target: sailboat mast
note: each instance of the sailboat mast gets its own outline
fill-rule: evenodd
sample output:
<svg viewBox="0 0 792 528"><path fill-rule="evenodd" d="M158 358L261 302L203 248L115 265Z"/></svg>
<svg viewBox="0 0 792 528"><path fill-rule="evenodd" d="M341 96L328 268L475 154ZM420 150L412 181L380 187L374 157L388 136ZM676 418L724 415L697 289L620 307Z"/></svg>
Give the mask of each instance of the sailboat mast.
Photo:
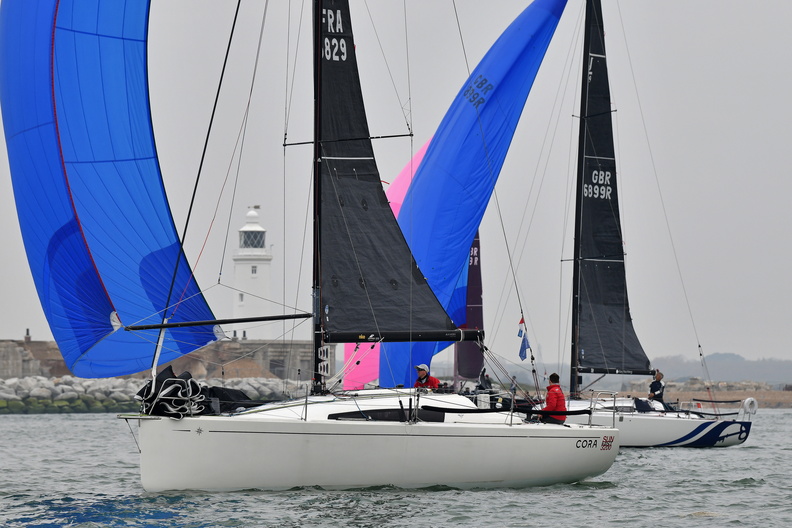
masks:
<svg viewBox="0 0 792 528"><path fill-rule="evenodd" d="M585 165L587 128L586 121L589 92L589 71L593 21L601 19L601 7L599 0L588 0L586 4L585 26L583 49L580 108L579 117L580 121L579 128L578 161L577 168L574 240L572 307L571 356L570 379L570 396L574 398L579 396L581 381L579 370L580 360L578 347L579 339L579 325L581 298L580 284L581 280L581 253L583 190L585 182ZM595 13L600 13L598 18Z"/></svg>
<svg viewBox="0 0 792 528"><path fill-rule="evenodd" d="M320 371L322 360L319 352L324 345L320 313L321 288L320 253L321 244L320 225L319 221L321 209L321 165L322 161L321 148L321 67L322 63L320 50L322 40L321 30L323 7L323 0L315 0L313 8L313 22L314 40L313 44L314 100L313 191L313 278L312 294L313 300L314 352L312 380L312 393L317 394L323 392L324 378Z"/></svg>
<svg viewBox="0 0 792 528"><path fill-rule="evenodd" d="M571 373L570 394L579 394L582 373L599 374L641 375L651 373L650 363L636 334L630 314L626 280L624 247L620 216L617 169L613 135L613 123L601 0L587 0L582 77L576 206L574 256Z"/></svg>

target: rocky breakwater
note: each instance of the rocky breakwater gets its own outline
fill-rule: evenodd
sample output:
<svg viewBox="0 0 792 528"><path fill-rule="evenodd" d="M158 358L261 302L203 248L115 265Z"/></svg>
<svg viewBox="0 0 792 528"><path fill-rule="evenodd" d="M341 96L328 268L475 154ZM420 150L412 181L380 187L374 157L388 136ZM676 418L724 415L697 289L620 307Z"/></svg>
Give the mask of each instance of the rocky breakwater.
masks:
<svg viewBox="0 0 792 528"><path fill-rule="evenodd" d="M134 399L135 395L142 385L142 380L122 379L84 379L67 376L60 378L47 378L39 376L0 380L0 414L78 413L125 412L135 411L140 406Z"/></svg>
<svg viewBox="0 0 792 528"><path fill-rule="evenodd" d="M141 403L134 398L146 383L145 379L133 378L122 379L118 378L88 379L65 376L58 378L48 378L40 376L0 379L0 414L8 414L138 412ZM220 386L241 390L252 400L273 400L300 393L300 387L297 383L278 379L256 378L220 379L198 380L201 385Z"/></svg>

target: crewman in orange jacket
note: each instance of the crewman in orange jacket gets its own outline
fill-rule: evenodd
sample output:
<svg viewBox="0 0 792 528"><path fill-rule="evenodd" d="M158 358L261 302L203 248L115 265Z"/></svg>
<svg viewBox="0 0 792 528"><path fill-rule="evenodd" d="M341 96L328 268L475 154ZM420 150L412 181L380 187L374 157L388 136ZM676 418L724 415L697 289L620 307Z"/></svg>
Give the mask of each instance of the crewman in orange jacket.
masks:
<svg viewBox="0 0 792 528"><path fill-rule="evenodd" d="M547 388L547 393L545 401L544 411L566 411L565 397L559 383L560 379L557 373L552 373L549 377L550 384ZM564 424L567 415L542 415L541 421L547 423Z"/></svg>

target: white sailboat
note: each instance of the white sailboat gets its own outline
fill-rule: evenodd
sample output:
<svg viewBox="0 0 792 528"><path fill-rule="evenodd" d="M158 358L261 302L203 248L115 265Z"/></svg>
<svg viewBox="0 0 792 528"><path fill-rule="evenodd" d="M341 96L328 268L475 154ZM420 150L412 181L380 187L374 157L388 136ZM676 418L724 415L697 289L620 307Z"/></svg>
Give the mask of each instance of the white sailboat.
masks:
<svg viewBox="0 0 792 528"><path fill-rule="evenodd" d="M572 307L572 344L571 348L570 411L592 407L594 423L614 425L620 429L622 446L663 446L712 447L737 445L747 441L751 428L751 416L756 412L757 402L751 398L745 401L724 401L700 400L678 410L647 398L616 398L606 393L582 393L582 374L654 375L655 370L651 366L633 327L627 294L619 208L605 37L600 0L587 0L582 79L576 196L575 243ZM568 422L581 422L581 416L569 416Z"/></svg>
<svg viewBox="0 0 792 528"><path fill-rule="evenodd" d="M527 424L516 413L481 410L463 396L413 389L371 390L331 393L328 385L327 344L359 341L482 341L484 332L459 329L442 308L414 261L384 196L363 107L348 0L318 0L314 3L314 306L311 313L288 316L313 318L316 355L311 393L295 400L259 405L225 402L187 376L173 377L167 370L143 390L142 413L121 417L138 425L142 485L147 491L182 490L284 489L299 486L343 488L383 485L402 486L517 487L579 481L608 471L619 449L619 431L611 426ZM166 202L150 118L146 77L148 1L127 2L123 11L104 3L75 0L4 0L0 8L3 69L0 97L20 222L39 296L67 365L79 377L108 377L152 369L218 338L218 324L242 322L215 318L193 278ZM536 0L515 22L517 29L531 36L537 69L566 1ZM483 97L470 107L475 113L485 102Z"/></svg>
<svg viewBox="0 0 792 528"><path fill-rule="evenodd" d="M688 402L679 406L671 406L646 398L617 397L603 393L593 392L589 400L571 400L569 410L592 409L592 423L615 425L620 431L620 437L623 447L725 447L739 445L747 440L751 430L751 420L759 405L753 397L738 401L715 401L707 400ZM581 421L578 416L568 416L568 422L573 423Z"/></svg>
<svg viewBox="0 0 792 528"><path fill-rule="evenodd" d="M300 486L320 486L330 489L391 485L408 488L444 485L460 488L523 487L576 481L605 472L611 466L618 451L618 436L613 428L578 425L567 427L524 423L516 413L482 413L468 398L454 394L439 394L414 390L366 390L355 392L315 396L270 404L227 415L188 417L178 420L162 417L126 417L140 422L141 476L143 487L149 491L180 489L228 490L235 489L282 489ZM200 461L178 464L174 461Z"/></svg>

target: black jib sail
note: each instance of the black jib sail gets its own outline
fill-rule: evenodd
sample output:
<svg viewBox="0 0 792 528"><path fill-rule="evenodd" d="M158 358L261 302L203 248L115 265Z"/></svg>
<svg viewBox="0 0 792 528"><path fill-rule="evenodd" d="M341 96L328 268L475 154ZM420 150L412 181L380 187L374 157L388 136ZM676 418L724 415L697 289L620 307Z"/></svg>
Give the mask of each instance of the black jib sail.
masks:
<svg viewBox="0 0 792 528"><path fill-rule="evenodd" d="M600 0L588 1L585 33L579 140L573 291L572 393L576 392L579 382L578 373L621 373L650 374L650 363L634 331L628 301L619 211L610 94Z"/></svg>
<svg viewBox="0 0 792 528"><path fill-rule="evenodd" d="M316 32L317 60L315 71L317 87L315 165L315 196L321 197L315 206L316 235L315 282L319 287L317 309L322 325L317 330L325 343L368 341L444 341L464 340L466 333L457 329L436 298L416 264L386 198L373 153L361 90L348 4L347 0L317 2L315 9L321 9L321 22Z"/></svg>

